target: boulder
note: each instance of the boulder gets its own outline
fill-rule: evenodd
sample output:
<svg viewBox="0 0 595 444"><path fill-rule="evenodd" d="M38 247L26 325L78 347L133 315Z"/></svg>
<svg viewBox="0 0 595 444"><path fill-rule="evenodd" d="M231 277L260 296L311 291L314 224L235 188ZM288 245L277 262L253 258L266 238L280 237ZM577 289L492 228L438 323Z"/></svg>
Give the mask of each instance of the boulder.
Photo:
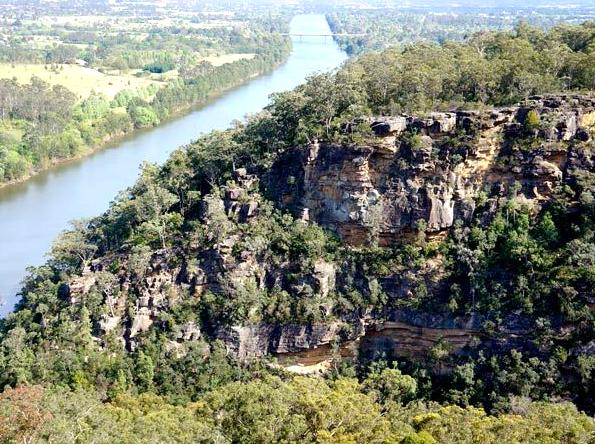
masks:
<svg viewBox="0 0 595 444"><path fill-rule="evenodd" d="M323 260L318 260L314 265L314 272L313 276L315 281L316 281L318 293L323 297L327 297L330 291L334 290L335 284L336 269L334 264L327 262Z"/></svg>
<svg viewBox="0 0 595 444"><path fill-rule="evenodd" d="M273 325L262 323L261 324L227 327L217 330L216 337L224 342L229 353L239 360L247 360L271 354L286 353L292 353L315 348L329 343L336 338L339 330L339 324L335 323L329 324L313 324Z"/></svg>
<svg viewBox="0 0 595 444"><path fill-rule="evenodd" d="M201 335L200 329L196 323L192 321L190 321L180 325L176 329L176 333L175 337L178 342L194 341L200 339Z"/></svg>
<svg viewBox="0 0 595 444"><path fill-rule="evenodd" d="M129 337L133 338L139 333L146 331L150 328L153 323L151 312L147 307L141 307L134 316L132 320L132 324L129 331Z"/></svg>
<svg viewBox="0 0 595 444"><path fill-rule="evenodd" d="M376 136L382 137L395 134L399 134L404 131L407 127L407 118L402 116L397 116L393 117L384 117L378 118L372 122L370 126L372 130Z"/></svg>

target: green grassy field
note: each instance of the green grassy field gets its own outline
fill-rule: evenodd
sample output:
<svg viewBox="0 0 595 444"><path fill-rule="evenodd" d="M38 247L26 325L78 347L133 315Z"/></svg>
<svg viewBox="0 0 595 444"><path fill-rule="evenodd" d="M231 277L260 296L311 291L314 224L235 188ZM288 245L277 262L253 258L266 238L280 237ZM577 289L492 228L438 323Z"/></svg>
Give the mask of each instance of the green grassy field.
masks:
<svg viewBox="0 0 595 444"><path fill-rule="evenodd" d="M214 66L220 66L227 63L232 63L244 59L251 59L255 57L255 54L235 53L226 54L214 56L210 56L204 57L203 61L204 60L210 63Z"/></svg>
<svg viewBox="0 0 595 444"><path fill-rule="evenodd" d="M16 64L0 63L0 78L15 78L21 84L29 83L33 75L52 85L63 85L81 98L88 97L93 92L103 94L111 99L120 91L124 89L134 89L148 86L152 83L159 83L152 79L135 77L129 74L107 75L96 70L77 65L57 65L59 70L46 69L46 65L36 64Z"/></svg>
<svg viewBox="0 0 595 444"><path fill-rule="evenodd" d="M54 69L46 65L38 64L18 64L0 63L0 78L15 78L21 84L30 83L32 77L35 76L52 85L61 85L67 88L81 98L87 97L94 92L112 98L120 91L126 89L135 89L145 87L153 83L163 85L165 81L177 78L177 70L173 70L166 73L141 77L133 75L141 70L131 70L127 73L117 72L103 73L97 70L78 65L69 64L53 65L59 68ZM202 59L217 67L227 63L232 63L240 60L253 58L256 54L247 54L233 53L229 54L207 56Z"/></svg>

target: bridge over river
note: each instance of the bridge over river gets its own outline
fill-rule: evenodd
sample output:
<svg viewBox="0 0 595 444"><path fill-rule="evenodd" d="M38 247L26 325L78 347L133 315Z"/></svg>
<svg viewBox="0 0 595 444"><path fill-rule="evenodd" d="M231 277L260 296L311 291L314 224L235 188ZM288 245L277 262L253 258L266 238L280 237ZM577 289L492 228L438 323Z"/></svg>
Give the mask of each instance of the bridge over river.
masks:
<svg viewBox="0 0 595 444"><path fill-rule="evenodd" d="M360 33L320 33L295 33L289 32L291 33L281 33L281 35L289 36L293 38L299 38L300 40L304 37L324 37L325 39L329 37L361 37L366 34Z"/></svg>

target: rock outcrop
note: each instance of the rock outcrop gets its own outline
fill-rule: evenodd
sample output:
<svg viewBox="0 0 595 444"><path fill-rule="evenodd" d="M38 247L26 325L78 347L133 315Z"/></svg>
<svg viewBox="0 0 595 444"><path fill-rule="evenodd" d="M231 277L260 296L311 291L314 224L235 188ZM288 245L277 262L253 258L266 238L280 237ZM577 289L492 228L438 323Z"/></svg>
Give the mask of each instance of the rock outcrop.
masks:
<svg viewBox="0 0 595 444"><path fill-rule="evenodd" d="M251 359L268 355L291 354L314 350L323 347L328 352L328 347L332 342L353 340L362 335L364 331L362 324L353 329L349 329L350 334L341 334L346 324L337 322L325 324L316 324L272 325L263 323L255 325L229 327L220 329L215 336L225 343L229 352L240 359Z"/></svg>
<svg viewBox="0 0 595 444"><path fill-rule="evenodd" d="M349 146L320 142L292 149L279 158L266 179L266 187L270 197L299 216L303 215L337 232L347 242L358 246L374 239L385 245L415 230L421 223L428 232L437 232L451 227L456 219L468 220L473 214L478 193L487 189L492 196L507 194L517 181L521 185L520 193L528 200L546 200L557 183L570 178L572 164L582 157L581 162L588 162L580 145L590 139L595 111L595 99L581 96L532 97L519 106L479 112L433 113L424 118L402 116L374 119L370 126L377 139L364 146ZM525 121L531 110L540 118L539 125L532 127Z"/></svg>
<svg viewBox="0 0 595 444"><path fill-rule="evenodd" d="M327 367L328 358L336 352L344 356L381 354L421 360L439 346L454 354L470 353L479 343L504 348L528 346L518 339L531 333L530 321L515 319L504 320L494 332L486 333L486 320L477 316L456 319L395 310L379 313L337 309L339 299L350 291L369 297L374 287L391 301L407 300L421 281L426 291L438 293L442 284L439 258L408 270L392 270L373 278L360 275L347 264L320 257L298 266L287 258L273 262L248 234L271 205L264 201L261 191L280 207L290 209L303 222L314 221L338 233L348 244L359 245L375 242L387 245L420 229L436 235L452 227L457 219L469 221L475 214L478 194L484 193L480 221L488 223L496 211L499 198L516 192L516 198L537 208L549 200L557 184L581 180L584 171L595 173L595 152L591 145L595 124L595 99L581 96L534 97L519 106L487 111L458 111L450 113L434 113L424 117L397 116L374 119L369 125L375 136L367 145L349 146L318 142L285 151L262 179L239 168L230 182L218 192L202 197L199 220L205 229L200 238L183 248L159 250L142 259L123 255L95 260L86 271L59 292L67 303L78 304L91 293L102 295L107 308L93 328L99 340L106 334L118 335L129 351L135 350L144 333L155 327L167 330L170 350L182 356L185 343L206 339L221 339L232 356L244 360L273 355L288 358L301 372L308 365L317 371ZM218 319L186 319L168 330L168 313L182 301L195 304L212 293L231 298L245 294L247 288L254 293L284 293L287 299L311 298L310 317L318 320L306 324L290 319L281 324L271 324L254 315L248 302L244 325Z"/></svg>

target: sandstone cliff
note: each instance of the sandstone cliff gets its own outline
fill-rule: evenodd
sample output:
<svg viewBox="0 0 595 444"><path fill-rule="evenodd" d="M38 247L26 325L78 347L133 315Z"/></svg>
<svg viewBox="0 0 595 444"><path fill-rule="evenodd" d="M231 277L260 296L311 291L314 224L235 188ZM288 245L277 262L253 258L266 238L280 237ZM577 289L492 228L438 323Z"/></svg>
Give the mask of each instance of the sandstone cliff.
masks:
<svg viewBox="0 0 595 444"><path fill-rule="evenodd" d="M359 246L377 237L384 246L413 231L420 222L432 233L447 229L458 219L466 221L472 217L478 192L484 191L491 197L506 194L516 182L520 183L522 196L537 203L548 199L553 188L562 181L571 181L578 163L581 168L592 168L593 154L583 146L591 137L590 130L595 114L595 99L581 96L558 96L554 97L534 97L519 106L487 111L434 113L425 118L405 116L382 118L373 121L371 127L378 138L365 146L342 146L320 142L288 151L276 162L266 180L269 196L281 206L291 209L296 215L319 223L337 232L348 243ZM535 111L540 119L539 128L528 128L524 123L529 111ZM518 140L527 145L517 147Z"/></svg>
<svg viewBox="0 0 595 444"><path fill-rule="evenodd" d="M157 251L151 254L142 273L132 271L130 257L123 255L95 260L80 278L74 280L63 293L73 305L91 293L101 294L108 309L94 324L99 342L109 334L118 336L129 350L134 350L143 333L154 327L168 331L170 348L182 354L185 343L206 338L222 340L229 352L242 360L274 355L289 363L312 365L316 371L326 367L321 364L337 353L344 356L381 354L423 359L439 346L455 354L465 354L481 343L496 347L536 347L521 339L530 333L530 322L516 316L502 321L495 331L486 331L486 318L477 315L455 318L444 315L432 316L394 308L383 310L337 310L335 296L354 290L367 296L375 285L392 302L408 298L421 280L430 291L441 292L440 259L405 271L396 269L377 277L367 276L343 264L320 258L310 264L275 258L257 245L261 240L248 228L270 217L263 194L278 207L291 210L304 224L315 222L337 233L348 245L359 246L377 242L386 246L422 230L434 236L449 230L457 220L468 221L476 214L478 198L484 200L480 217L488 224L501 196L509 195L514 187L517 199L537 210L547 204L557 184L575 182L584 171L595 173L595 151L592 142L595 120L595 98L580 96L532 97L518 106L494 110L435 113L422 117L403 116L375 118L369 123L374 136L364 145L338 145L322 141L291 149L280 155L269 172L260 178L243 169L236 170L234 180L221 190L202 198L200 217L209 239L208 248L195 247L191 241L186 249ZM247 322L240 324L213 319L185 321L168 330L169 315L180 303L198 303L211 293L242 297L249 292L282 293L295 300L309 298L314 301L317 321L305 323L288 319L283 324L273 324L254 315L256 308L248 305ZM103 271L118 262L114 281L106 282ZM528 122L528 115L539 116L539 123ZM552 325L561 333L563 325Z"/></svg>

